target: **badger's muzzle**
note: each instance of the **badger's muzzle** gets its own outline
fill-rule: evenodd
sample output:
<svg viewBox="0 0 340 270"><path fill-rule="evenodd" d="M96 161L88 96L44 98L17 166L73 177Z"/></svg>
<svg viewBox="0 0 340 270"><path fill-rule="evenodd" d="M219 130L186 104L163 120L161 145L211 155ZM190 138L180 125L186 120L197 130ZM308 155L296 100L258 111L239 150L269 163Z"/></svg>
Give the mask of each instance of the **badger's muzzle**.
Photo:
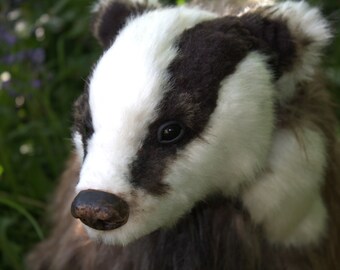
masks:
<svg viewBox="0 0 340 270"><path fill-rule="evenodd" d="M77 195L72 203L71 208L71 212L74 217L80 219L83 223L92 228L98 230L112 230L122 226L127 222L129 215L129 207L127 203L123 200L115 195L102 191L89 189L82 191Z"/></svg>

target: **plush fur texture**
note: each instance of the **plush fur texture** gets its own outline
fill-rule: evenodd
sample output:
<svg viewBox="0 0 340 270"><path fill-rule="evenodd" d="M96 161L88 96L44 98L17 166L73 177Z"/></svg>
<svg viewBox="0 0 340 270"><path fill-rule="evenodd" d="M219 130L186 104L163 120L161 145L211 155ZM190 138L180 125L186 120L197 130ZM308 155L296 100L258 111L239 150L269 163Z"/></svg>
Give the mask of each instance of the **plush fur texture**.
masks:
<svg viewBox="0 0 340 270"><path fill-rule="evenodd" d="M278 82L278 87L280 90L280 97L282 101L292 98L296 94L297 84L303 81L308 81L313 79L317 67L320 61L320 54L322 50L328 43L331 37L329 25L325 19L324 20L317 8L311 8L306 2L303 1L299 2L285 2L275 5L271 8L264 8L259 12L269 18L281 18L281 20L285 21L291 33L294 37L296 46L297 54L293 68L283 76L282 76Z"/></svg>
<svg viewBox="0 0 340 270"><path fill-rule="evenodd" d="M88 88L75 104L75 123L73 137L77 154L71 158L69 168L65 173L53 207L55 225L51 237L41 243L29 257L28 262L31 269L229 269L336 269L340 267L336 256L340 251L340 205L339 152L335 134L336 121L330 99L317 71L321 53L330 38L329 26L318 10L303 2L288 2L266 6L250 3L246 9L243 4L214 13L190 7L158 8L144 4L107 0L98 2L94 9L94 34L105 50L90 76ZM96 189L112 193L126 201L131 209L127 224L112 231L99 231L81 224L69 216L69 207L77 192L88 189ZM180 122L184 130L184 137L174 144L163 144L157 140L158 128L164 124L174 120Z"/></svg>

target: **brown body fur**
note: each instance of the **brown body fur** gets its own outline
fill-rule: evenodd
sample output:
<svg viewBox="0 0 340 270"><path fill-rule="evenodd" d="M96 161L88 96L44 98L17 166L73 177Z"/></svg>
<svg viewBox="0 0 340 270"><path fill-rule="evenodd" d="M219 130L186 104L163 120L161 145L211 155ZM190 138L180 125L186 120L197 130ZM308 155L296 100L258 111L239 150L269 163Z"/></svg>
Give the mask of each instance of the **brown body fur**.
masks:
<svg viewBox="0 0 340 270"><path fill-rule="evenodd" d="M316 81L306 85L301 85L299 95L289 103L278 108L278 126L294 129L298 137L300 126L307 126L323 133L327 139L328 145L329 160L326 179L323 189L323 195L329 214L328 229L323 240L317 247L285 248L270 245L264 238L260 228L252 224L247 213L234 202L222 198L210 200L200 204L185 217L173 228L166 230L160 230L148 235L125 247L118 247L106 246L89 240L80 222L72 217L69 210L78 176L79 164L76 158L72 156L67 169L64 173L52 207L54 227L50 237L38 245L28 257L28 264L30 270L45 269L62 270L73 269L118 269L123 270L180 269L229 269L233 270L248 269L259 269L320 270L327 269L331 270L340 269L340 263L338 259L340 252L340 150L336 135L336 120L330 99L322 84Z"/></svg>

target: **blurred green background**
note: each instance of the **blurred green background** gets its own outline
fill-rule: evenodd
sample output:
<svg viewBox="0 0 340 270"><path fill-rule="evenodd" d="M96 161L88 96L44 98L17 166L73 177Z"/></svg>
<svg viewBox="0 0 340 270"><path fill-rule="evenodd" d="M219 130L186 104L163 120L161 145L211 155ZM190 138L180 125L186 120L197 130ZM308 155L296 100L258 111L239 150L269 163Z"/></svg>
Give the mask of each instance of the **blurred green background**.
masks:
<svg viewBox="0 0 340 270"><path fill-rule="evenodd" d="M32 245L46 236L49 229L44 225L46 205L50 198L57 179L63 168L71 148L70 133L72 103L83 89L84 81L101 52L100 48L90 34L89 27L89 11L93 0L0 0L0 7L0 269L23 269L23 256ZM330 85L338 105L340 100L340 39L338 34L333 44L328 50L324 66ZM340 30L340 0L314 0L309 2L322 6L323 11L334 25L334 29Z"/></svg>

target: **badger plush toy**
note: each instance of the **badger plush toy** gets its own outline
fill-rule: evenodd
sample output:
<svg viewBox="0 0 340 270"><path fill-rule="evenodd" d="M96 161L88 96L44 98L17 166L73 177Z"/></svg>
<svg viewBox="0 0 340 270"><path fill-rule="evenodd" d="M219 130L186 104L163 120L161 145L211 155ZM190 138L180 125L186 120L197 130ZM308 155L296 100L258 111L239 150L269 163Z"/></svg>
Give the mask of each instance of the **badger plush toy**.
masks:
<svg viewBox="0 0 340 270"><path fill-rule="evenodd" d="M105 50L92 71L85 91L75 104L75 120L73 136L76 153L71 159L55 198L53 211L55 226L50 237L38 245L28 258L30 269L191 270L275 270L340 269L340 203L339 152L335 128L336 122L330 99L318 71L321 52L331 39L329 26L317 8L310 7L306 2L287 2L267 5L226 3L213 1L196 6L164 7L120 0L100 0L94 7L93 33Z"/></svg>

